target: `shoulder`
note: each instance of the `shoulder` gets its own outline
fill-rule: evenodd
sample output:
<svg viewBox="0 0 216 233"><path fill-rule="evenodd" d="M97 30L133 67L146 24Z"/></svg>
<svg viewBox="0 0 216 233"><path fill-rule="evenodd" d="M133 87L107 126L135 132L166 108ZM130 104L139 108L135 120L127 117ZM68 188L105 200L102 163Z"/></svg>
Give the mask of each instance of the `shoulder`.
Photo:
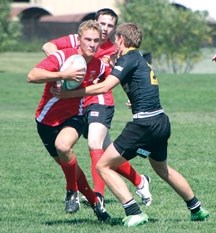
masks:
<svg viewBox="0 0 216 233"><path fill-rule="evenodd" d="M137 65L141 63L143 65L145 63L146 63L144 58L142 52L138 50L131 50L121 57L119 59L127 63L130 63L134 65Z"/></svg>
<svg viewBox="0 0 216 233"><path fill-rule="evenodd" d="M78 53L77 50L78 49L72 48L65 48L67 49L58 50L50 55L50 57L49 55L50 59L56 59L60 65L61 66L67 59L68 58L73 55Z"/></svg>
<svg viewBox="0 0 216 233"><path fill-rule="evenodd" d="M64 36L54 39L49 42L52 42L54 44L59 48L64 48L75 47L73 48L77 47L78 43L78 34L70 34L65 36Z"/></svg>
<svg viewBox="0 0 216 233"><path fill-rule="evenodd" d="M102 44L98 49L96 55L97 57L101 58L105 56L109 56L116 53L117 52L117 48L115 44L111 43L113 42L109 40L108 41Z"/></svg>

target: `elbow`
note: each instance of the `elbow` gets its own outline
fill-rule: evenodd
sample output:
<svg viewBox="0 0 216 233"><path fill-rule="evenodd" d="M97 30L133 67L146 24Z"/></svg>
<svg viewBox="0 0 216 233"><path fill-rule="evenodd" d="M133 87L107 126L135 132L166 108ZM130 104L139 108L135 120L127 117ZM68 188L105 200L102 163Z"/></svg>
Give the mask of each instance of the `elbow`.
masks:
<svg viewBox="0 0 216 233"><path fill-rule="evenodd" d="M45 51L46 44L43 44L43 47L42 45L41 49L44 53Z"/></svg>
<svg viewBox="0 0 216 233"><path fill-rule="evenodd" d="M41 48L41 49L47 57L48 55L49 57L48 44L49 42L45 43Z"/></svg>
<svg viewBox="0 0 216 233"><path fill-rule="evenodd" d="M33 77L32 72L29 72L27 76L27 80L26 78L27 83L35 83L36 82L34 76Z"/></svg>
<svg viewBox="0 0 216 233"><path fill-rule="evenodd" d="M27 83L31 83L32 82L32 78L30 74L30 72L27 76L27 80L26 78Z"/></svg>

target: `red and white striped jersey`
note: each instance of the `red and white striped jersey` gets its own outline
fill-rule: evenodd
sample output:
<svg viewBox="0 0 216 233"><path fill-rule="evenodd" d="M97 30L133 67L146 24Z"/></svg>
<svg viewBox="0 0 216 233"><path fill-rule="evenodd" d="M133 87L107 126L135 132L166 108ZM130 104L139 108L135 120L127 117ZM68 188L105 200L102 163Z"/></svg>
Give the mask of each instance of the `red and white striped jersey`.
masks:
<svg viewBox="0 0 216 233"><path fill-rule="evenodd" d="M50 91L50 87L56 87L58 82L50 82L45 84L44 90L35 115L37 121L50 126L56 126L60 124L70 117L77 115L83 115L83 106L84 108L83 98L76 98L60 99L53 96ZM36 67L50 71L59 71L61 67L67 58L72 55L78 53L76 48L74 48L59 50L46 58L36 65ZM107 66L99 59L94 57L87 65L87 71L83 82L80 87L84 87L93 84L94 80L102 76L107 72Z"/></svg>
<svg viewBox="0 0 216 233"><path fill-rule="evenodd" d="M85 107L91 104L98 104L110 106L114 106L114 98L111 90L106 93L95 96L89 96L85 97L84 101L84 105ZM78 39L77 41L78 34L72 34L65 36L49 41L56 45L58 49L71 48L71 47L74 48L79 46ZM103 57L108 57L116 53L117 52L117 48L109 39L108 41L101 45L98 49L95 55L95 57L96 57L103 60ZM110 73L108 72L107 71L106 76ZM111 69L108 70L111 71Z"/></svg>

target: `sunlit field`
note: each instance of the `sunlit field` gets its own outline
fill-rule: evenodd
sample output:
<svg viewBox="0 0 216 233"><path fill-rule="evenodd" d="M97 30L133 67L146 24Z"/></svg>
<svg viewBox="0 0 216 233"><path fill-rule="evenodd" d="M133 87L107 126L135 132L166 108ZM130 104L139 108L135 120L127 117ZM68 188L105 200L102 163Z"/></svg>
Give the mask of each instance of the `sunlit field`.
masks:
<svg viewBox="0 0 216 233"><path fill-rule="evenodd" d="M0 175L1 184L0 201L0 233L60 233L67 233L71 232L82 233L87 232L92 233L101 232L106 233L110 232L119 233L129 232L168 233L215 233L215 211L216 207L215 200L216 187L215 183L216 145L216 105L215 96L216 74L197 74L177 75L157 74L160 85L161 102L170 119L172 126L172 135L169 141L169 163L187 178L204 207L210 211L210 218L204 222L190 222L190 214L184 202L176 195L171 188L158 178L151 168L147 160L135 157L131 162L140 173L147 174L151 177L151 190L153 197L153 204L149 207L143 206L135 192L133 185L126 181L135 198L143 210L149 215L150 219L147 224L138 227L126 229L121 222L124 215L124 211L121 205L107 188L105 196L106 208L112 217L111 224L101 224L94 215L92 210L81 205L80 211L70 216L64 212L65 183L63 174L59 168L52 160L44 148L37 134L34 118L34 113L42 93L43 85L26 84L26 73L44 56L41 54L4 54L8 57L7 62L0 57L0 77L1 83L0 100L0 144L1 152ZM120 133L127 121L131 121L131 113L124 103L128 100L119 86L114 91L116 106L115 115L110 133L113 140ZM91 185L90 168L90 162L86 140L81 137L75 148L80 165L84 170Z"/></svg>

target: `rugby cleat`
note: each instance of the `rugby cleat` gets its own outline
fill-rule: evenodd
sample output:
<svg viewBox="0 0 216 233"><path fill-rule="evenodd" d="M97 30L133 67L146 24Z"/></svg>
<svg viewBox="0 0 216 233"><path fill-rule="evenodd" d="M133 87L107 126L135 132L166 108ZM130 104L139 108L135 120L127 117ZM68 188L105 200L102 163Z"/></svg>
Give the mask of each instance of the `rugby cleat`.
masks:
<svg viewBox="0 0 216 233"><path fill-rule="evenodd" d="M199 211L195 213L191 213L191 221L202 221L206 220L209 216L209 212L203 208L201 207Z"/></svg>
<svg viewBox="0 0 216 233"><path fill-rule="evenodd" d="M129 227L134 227L136 226L143 225L143 224L148 222L148 215L144 213L140 213L142 214L134 215L130 215L125 217L122 221L124 225L124 226Z"/></svg>
<svg viewBox="0 0 216 233"><path fill-rule="evenodd" d="M65 211L68 213L74 213L78 211L80 207L79 197L78 192L76 192L72 190L68 191L67 190L65 201Z"/></svg>
<svg viewBox="0 0 216 233"><path fill-rule="evenodd" d="M146 175L141 175L144 184L142 188L138 188L137 186L136 194L140 197L142 201L145 206L150 206L152 202L152 196L150 192L149 185L151 181L150 177Z"/></svg>

